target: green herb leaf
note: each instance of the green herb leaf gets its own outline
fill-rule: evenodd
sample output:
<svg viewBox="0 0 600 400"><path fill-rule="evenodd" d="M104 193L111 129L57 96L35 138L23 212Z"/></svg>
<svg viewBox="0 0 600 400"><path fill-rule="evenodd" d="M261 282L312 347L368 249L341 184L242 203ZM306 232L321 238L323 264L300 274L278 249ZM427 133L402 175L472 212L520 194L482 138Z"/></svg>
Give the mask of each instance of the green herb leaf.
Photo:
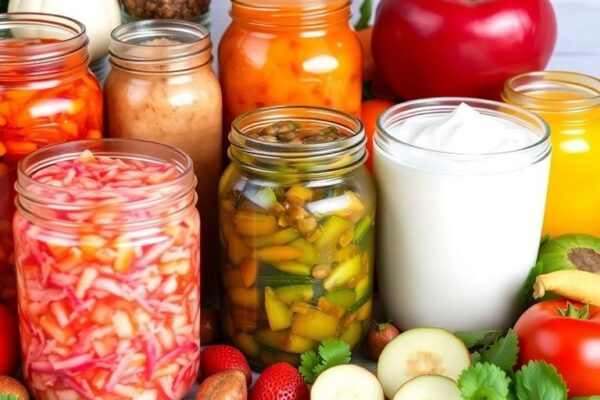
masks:
<svg viewBox="0 0 600 400"><path fill-rule="evenodd" d="M298 369L306 383L314 383L316 377L313 371L319 364L320 360L316 352L312 351L307 351L301 355L301 363Z"/></svg>
<svg viewBox="0 0 600 400"><path fill-rule="evenodd" d="M299 370L306 383L314 383L319 374L328 369L337 365L350 363L351 357L350 347L346 342L339 339L325 339L320 345L318 349L318 354L313 351L304 352L301 357L301 363Z"/></svg>
<svg viewBox="0 0 600 400"><path fill-rule="evenodd" d="M516 386L516 392L518 400L567 400L567 388L565 382L554 367L542 361L532 361L515 374Z"/></svg>
<svg viewBox="0 0 600 400"><path fill-rule="evenodd" d="M505 336L499 338L492 344L480 351L481 357L481 361L496 365L504 371L510 373L517 363L519 350L518 338L515 332L511 328Z"/></svg>
<svg viewBox="0 0 600 400"><path fill-rule="evenodd" d="M464 400L506 400L509 395L509 389L510 381L505 372L498 367L488 363L477 363L465 370L460 376L458 380L458 386Z"/></svg>
<svg viewBox="0 0 600 400"><path fill-rule="evenodd" d="M495 330L491 330L489 331L482 331L460 332L455 332L455 335L460 339L461 339L467 348L471 349L482 346L486 346L494 342L503 332Z"/></svg>
<svg viewBox="0 0 600 400"><path fill-rule="evenodd" d="M360 30L365 28L369 26L369 23L371 19L373 8L373 4L372 0L364 0L359 9L360 13L360 18L354 26L355 30Z"/></svg>

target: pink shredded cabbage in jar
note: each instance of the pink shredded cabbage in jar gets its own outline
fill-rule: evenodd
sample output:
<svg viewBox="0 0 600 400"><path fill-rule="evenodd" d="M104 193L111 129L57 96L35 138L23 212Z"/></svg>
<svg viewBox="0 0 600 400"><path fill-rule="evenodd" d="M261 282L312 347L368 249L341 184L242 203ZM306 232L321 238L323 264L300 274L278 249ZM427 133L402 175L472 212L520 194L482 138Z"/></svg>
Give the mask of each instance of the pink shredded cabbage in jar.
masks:
<svg viewBox="0 0 600 400"><path fill-rule="evenodd" d="M193 206L182 210L181 203L130 208L120 213L118 205L155 199L175 189L167 184L181 175L173 164L94 155L86 150L77 158L47 166L33 174L34 183L28 190L47 199L78 207L60 207L46 220L75 222L69 230L38 223L21 212L17 213L14 224L16 246L20 328L26 380L35 398L55 400L84 399L125 400L181 399L194 383L199 365L199 295L200 291L199 260L199 219ZM134 230L129 223L147 222Z"/></svg>

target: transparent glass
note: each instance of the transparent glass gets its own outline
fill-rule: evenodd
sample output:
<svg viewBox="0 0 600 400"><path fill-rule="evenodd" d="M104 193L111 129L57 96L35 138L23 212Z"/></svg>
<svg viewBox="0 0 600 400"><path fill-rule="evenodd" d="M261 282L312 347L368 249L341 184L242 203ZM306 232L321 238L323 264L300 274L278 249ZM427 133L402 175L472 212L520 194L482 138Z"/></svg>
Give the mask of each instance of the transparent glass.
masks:
<svg viewBox="0 0 600 400"><path fill-rule="evenodd" d="M14 195L13 187L16 177L16 168L18 161L31 152L45 145L80 139L100 138L102 130L102 93L96 78L88 71L89 57L87 50L88 41L84 26L75 20L57 15L29 13L0 14L0 106L0 216L0 300L15 305L14 259L10 225L14 209L13 201Z"/></svg>
<svg viewBox="0 0 600 400"><path fill-rule="evenodd" d="M105 139L92 141L79 141L46 147L25 158L19 166L17 208L14 224L19 295L19 323L23 353L23 371L27 383L35 399L46 400L73 398L166 399L182 398L195 381L199 363L200 339L200 320L199 217L195 204L197 197L191 159L178 149L150 142ZM156 183L135 181L146 174L157 180L164 171L170 171L175 177ZM90 182L90 188L70 185L72 178Z"/></svg>
<svg viewBox="0 0 600 400"><path fill-rule="evenodd" d="M517 76L507 81L503 93L503 100L508 103L520 106L534 112L547 121L551 130L551 140L554 151L551 169L548 199L544 224L544 233L553 236L569 233L584 233L600 236L600 175L600 79L573 72L545 71L529 73Z"/></svg>
<svg viewBox="0 0 600 400"><path fill-rule="evenodd" d="M222 279L225 287L222 298L222 313L225 333L256 367L263 367L278 361L299 364L300 354L308 350L314 350L324 338L340 337L354 348L360 344L371 325L374 242L375 195L373 181L363 164L366 157L364 131L360 121L343 113L326 109L302 107L272 107L241 115L234 123L230 135L231 146L229 152L232 161L220 181L219 199L222 248ZM331 143L311 144L271 143L246 136L280 121L293 121L299 124L311 124L315 128L333 126L344 132L345 138Z"/></svg>
<svg viewBox="0 0 600 400"><path fill-rule="evenodd" d="M362 82L361 75L361 47L356 35L349 23L350 11L350 0L321 1L311 0L233 0L231 6L232 21L223 36L219 45L219 69L224 98L225 125L227 129L236 116L257 108L278 105L306 105L332 108L358 116L360 115Z"/></svg>
<svg viewBox="0 0 600 400"><path fill-rule="evenodd" d="M207 28L210 28L209 9L211 1L205 0L120 0L122 13L122 19L123 23L134 22L134 21L151 19L180 19L200 24Z"/></svg>
<svg viewBox="0 0 600 400"><path fill-rule="evenodd" d="M191 22L171 20L148 20L123 25L113 31L110 47L110 60L112 68L105 82L104 93L107 132L110 137L149 140L174 146L186 152L194 161L194 171L198 180L199 209L202 216L202 240L204 248L213 249L218 247L217 196L218 183L222 170L222 115L221 92L218 80L211 67L211 38L207 29ZM214 251L203 252L202 259L204 283L202 300L205 304L217 300L218 253Z"/></svg>
<svg viewBox="0 0 600 400"><path fill-rule="evenodd" d="M424 326L442 327L452 331L464 331L508 328L517 314L520 291L530 270L535 263L540 242L550 163L549 131L542 119L525 110L497 102L464 98L434 98L406 102L393 107L380 116L374 146L374 173L378 183L377 260L380 293L386 313L397 326L406 329ZM465 103L484 115L512 122L532 142L521 148L485 154L451 153L413 145L398 138L401 126L412 118L447 116L461 104ZM482 136L502 133L483 129Z"/></svg>

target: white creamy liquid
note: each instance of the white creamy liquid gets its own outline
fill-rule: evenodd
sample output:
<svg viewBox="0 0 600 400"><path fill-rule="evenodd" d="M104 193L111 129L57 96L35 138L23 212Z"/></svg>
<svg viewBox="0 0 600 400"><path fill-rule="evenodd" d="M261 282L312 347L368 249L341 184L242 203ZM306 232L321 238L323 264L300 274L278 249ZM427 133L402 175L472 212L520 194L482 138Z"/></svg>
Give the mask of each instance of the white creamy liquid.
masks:
<svg viewBox="0 0 600 400"><path fill-rule="evenodd" d="M390 154L375 145L375 172L378 184L378 263L380 287L387 315L403 329L424 326L434 326L454 330L505 329L513 320L519 291L536 259L542 227L547 188L550 156L536 163L528 162L526 154L516 154L493 158L492 168L508 162L501 171L491 172L484 163L475 162L457 172L455 163L450 158L446 164L439 155L432 156L426 151L397 147ZM404 142L426 149L463 154L486 154L517 150L538 142L540 138L536 133L509 120L490 115L484 115L464 104L447 114L416 116L389 130L390 134ZM526 158L517 169L510 167L520 155Z"/></svg>

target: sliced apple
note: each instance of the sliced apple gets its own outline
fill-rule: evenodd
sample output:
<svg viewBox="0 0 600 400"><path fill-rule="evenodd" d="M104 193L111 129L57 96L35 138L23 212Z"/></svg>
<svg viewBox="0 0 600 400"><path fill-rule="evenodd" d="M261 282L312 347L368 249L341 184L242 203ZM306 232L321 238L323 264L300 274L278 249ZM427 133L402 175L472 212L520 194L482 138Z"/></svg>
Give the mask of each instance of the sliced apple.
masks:
<svg viewBox="0 0 600 400"><path fill-rule="evenodd" d="M383 389L374 374L362 367L350 364L345 364L332 367L320 374L311 388L311 400L340 400L355 399L384 400Z"/></svg>
<svg viewBox="0 0 600 400"><path fill-rule="evenodd" d="M444 376L438 375L423 375L414 378L402 385L394 395L393 400L462 400L461 394L454 380Z"/></svg>
<svg viewBox="0 0 600 400"><path fill-rule="evenodd" d="M408 381L418 376L425 375L441 375L456 381L462 371L470 365L470 355L468 350L460 339L447 330L436 328L419 328L405 331L388 343L381 353L377 366L377 375L383 387L386 397L391 399L399 388Z"/></svg>

